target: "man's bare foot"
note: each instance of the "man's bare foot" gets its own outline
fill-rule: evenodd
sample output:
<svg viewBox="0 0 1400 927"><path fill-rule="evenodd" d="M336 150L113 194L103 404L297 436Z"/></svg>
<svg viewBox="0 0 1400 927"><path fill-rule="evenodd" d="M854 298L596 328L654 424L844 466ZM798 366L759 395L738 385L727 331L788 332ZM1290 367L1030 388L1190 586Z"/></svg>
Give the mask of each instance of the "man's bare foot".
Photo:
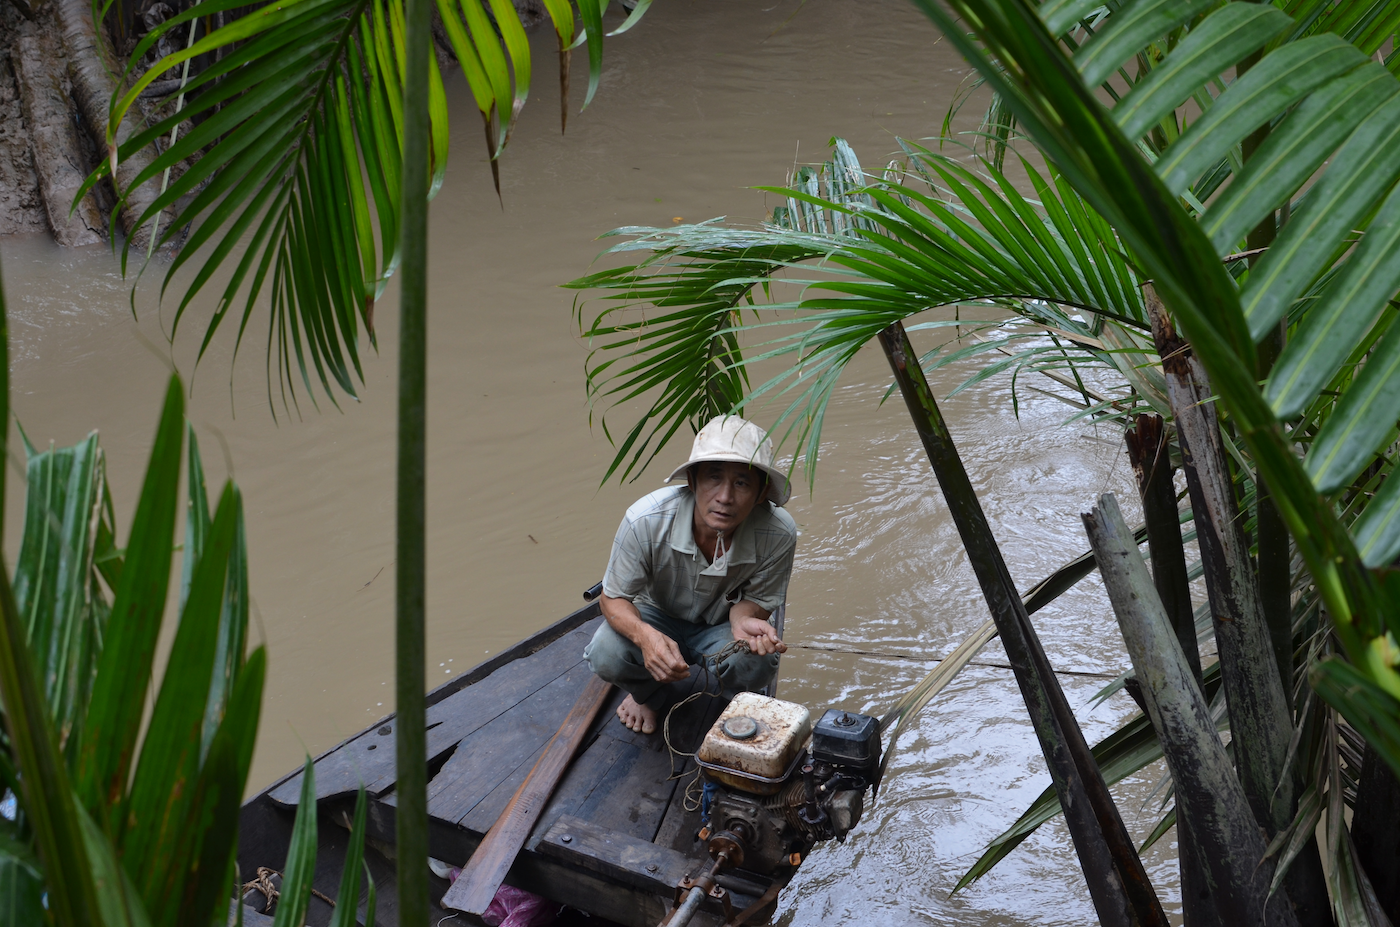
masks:
<svg viewBox="0 0 1400 927"><path fill-rule="evenodd" d="M647 734L655 733L657 720L657 713L645 705L636 702L632 696L628 695L620 705L617 711L617 715L624 726L636 732Z"/></svg>

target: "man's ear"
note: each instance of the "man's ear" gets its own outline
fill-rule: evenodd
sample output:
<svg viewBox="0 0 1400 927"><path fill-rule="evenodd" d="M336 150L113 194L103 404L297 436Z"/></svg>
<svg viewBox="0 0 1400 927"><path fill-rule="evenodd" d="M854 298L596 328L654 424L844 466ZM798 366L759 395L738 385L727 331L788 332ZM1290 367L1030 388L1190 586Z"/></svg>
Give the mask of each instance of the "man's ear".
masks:
<svg viewBox="0 0 1400 927"><path fill-rule="evenodd" d="M697 467L694 465L688 467L686 473L687 486L693 493L696 489L696 473Z"/></svg>

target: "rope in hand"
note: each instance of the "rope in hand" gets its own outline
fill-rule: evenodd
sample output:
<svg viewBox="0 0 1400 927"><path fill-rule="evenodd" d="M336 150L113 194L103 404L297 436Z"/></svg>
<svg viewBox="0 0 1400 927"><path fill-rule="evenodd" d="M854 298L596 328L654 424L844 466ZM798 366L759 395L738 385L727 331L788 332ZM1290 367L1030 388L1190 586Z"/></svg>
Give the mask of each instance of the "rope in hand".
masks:
<svg viewBox="0 0 1400 927"><path fill-rule="evenodd" d="M703 655L700 661L701 684L699 689L676 703L668 710L662 725L663 740L671 756L673 769L676 757L695 758L695 753L677 749L671 741L671 719L677 710L703 696L718 698L722 693L722 685L715 691L710 691L710 677L712 673L718 683L719 664L733 655L751 652L748 642L741 640L732 640L716 652ZM686 784L683 794L683 807L687 812L699 811L701 800L695 789L699 786L701 770L697 767L691 780ZM681 778L686 775L682 761L682 770L668 777L668 781Z"/></svg>

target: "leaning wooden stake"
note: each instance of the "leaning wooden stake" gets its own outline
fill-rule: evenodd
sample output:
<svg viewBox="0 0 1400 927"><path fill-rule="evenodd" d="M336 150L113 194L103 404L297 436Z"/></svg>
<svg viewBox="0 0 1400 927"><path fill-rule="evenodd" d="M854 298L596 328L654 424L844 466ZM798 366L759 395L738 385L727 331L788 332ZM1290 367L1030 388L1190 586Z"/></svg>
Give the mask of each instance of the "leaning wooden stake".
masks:
<svg viewBox="0 0 1400 927"><path fill-rule="evenodd" d="M1034 630L902 324L897 321L880 333L880 340L937 477L1001 637L1043 751L1101 924L1110 927L1121 925L1165 926L1168 922L1100 772Z"/></svg>
<svg viewBox="0 0 1400 927"><path fill-rule="evenodd" d="M1179 819L1188 819L1208 870L1220 923L1290 927L1299 923L1284 892L1267 899L1275 861L1265 858L1266 841L1217 732L1209 711L1155 589L1152 579L1112 494L1104 494L1095 510L1082 517L1152 721L1173 778Z"/></svg>
<svg viewBox="0 0 1400 927"><path fill-rule="evenodd" d="M582 693L561 726L463 869L442 899L442 907L479 916L486 911L596 716L611 693L612 685L591 674Z"/></svg>

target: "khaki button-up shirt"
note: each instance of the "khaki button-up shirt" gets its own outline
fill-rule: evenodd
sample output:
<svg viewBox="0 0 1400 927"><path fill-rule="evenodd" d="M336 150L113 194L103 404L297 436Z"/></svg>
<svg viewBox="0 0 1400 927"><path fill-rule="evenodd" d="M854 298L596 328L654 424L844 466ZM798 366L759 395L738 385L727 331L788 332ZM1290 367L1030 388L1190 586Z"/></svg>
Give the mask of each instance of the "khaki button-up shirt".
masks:
<svg viewBox="0 0 1400 927"><path fill-rule="evenodd" d="M648 494L628 508L615 537L602 589L606 595L653 607L677 619L712 625L728 620L729 607L741 600L750 600L770 613L784 602L792 568L797 534L796 524L786 511L762 500L739 527L724 558L712 565L700 551L693 536L694 496L688 487L667 487Z"/></svg>

